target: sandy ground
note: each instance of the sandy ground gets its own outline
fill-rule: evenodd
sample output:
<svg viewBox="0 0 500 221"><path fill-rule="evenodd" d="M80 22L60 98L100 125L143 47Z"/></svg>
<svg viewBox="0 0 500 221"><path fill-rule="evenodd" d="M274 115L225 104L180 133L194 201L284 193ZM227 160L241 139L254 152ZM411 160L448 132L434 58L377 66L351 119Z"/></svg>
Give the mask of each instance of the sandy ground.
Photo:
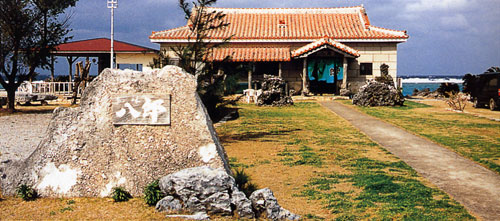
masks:
<svg viewBox="0 0 500 221"><path fill-rule="evenodd" d="M34 151L38 144L44 137L48 125L52 115L51 113L43 113L41 114L19 114L4 116L0 117L0 162L3 162L7 160L12 160L25 159Z"/></svg>

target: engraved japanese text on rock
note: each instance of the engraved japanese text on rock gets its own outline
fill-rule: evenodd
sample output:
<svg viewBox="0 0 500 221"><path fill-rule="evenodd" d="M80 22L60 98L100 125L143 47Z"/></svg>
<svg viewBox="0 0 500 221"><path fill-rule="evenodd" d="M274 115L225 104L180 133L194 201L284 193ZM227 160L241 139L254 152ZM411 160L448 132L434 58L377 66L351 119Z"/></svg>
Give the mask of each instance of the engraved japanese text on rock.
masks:
<svg viewBox="0 0 500 221"><path fill-rule="evenodd" d="M121 95L113 97L112 108L114 114L113 119L113 125L170 125L170 95L166 94L144 94L140 95Z"/></svg>

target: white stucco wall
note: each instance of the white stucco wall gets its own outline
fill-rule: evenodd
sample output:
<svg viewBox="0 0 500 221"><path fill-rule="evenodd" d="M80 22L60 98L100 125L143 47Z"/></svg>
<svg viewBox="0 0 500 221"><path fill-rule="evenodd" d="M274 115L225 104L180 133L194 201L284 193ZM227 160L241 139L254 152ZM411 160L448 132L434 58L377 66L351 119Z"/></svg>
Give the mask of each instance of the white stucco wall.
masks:
<svg viewBox="0 0 500 221"><path fill-rule="evenodd" d="M389 65L389 74L396 82L397 72L397 43L346 43L346 45L358 50L361 56L356 59L349 59L348 74L347 80L355 84L359 83L363 85L366 80L374 78L381 75L380 66L385 63L385 64ZM372 63L373 70L372 75L360 75L360 63Z"/></svg>
<svg viewBox="0 0 500 221"><path fill-rule="evenodd" d="M116 58L116 63L119 64L142 64L143 68L143 71L150 70L149 64L153 62L153 58L157 58L158 56L154 53L145 53L147 54L139 53L117 53Z"/></svg>

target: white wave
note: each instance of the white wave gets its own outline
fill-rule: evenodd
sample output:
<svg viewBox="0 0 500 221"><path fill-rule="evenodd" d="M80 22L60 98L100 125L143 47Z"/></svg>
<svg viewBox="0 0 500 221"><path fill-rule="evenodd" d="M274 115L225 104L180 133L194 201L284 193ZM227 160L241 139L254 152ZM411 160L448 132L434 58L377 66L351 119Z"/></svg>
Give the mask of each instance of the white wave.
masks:
<svg viewBox="0 0 500 221"><path fill-rule="evenodd" d="M452 78L432 78L434 79L428 78L409 78L405 79L402 79L402 83L455 83L459 84L463 83L463 81L462 79Z"/></svg>

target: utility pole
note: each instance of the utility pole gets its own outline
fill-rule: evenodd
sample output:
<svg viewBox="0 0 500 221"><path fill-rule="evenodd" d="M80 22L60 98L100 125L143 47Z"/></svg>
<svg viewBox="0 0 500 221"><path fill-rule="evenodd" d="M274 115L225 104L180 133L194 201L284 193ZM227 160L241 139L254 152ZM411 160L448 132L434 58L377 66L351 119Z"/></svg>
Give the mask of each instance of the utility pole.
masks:
<svg viewBox="0 0 500 221"><path fill-rule="evenodd" d="M114 9L118 7L118 0L107 0L107 7L111 9L111 42L110 63L110 68L113 69L114 69Z"/></svg>

